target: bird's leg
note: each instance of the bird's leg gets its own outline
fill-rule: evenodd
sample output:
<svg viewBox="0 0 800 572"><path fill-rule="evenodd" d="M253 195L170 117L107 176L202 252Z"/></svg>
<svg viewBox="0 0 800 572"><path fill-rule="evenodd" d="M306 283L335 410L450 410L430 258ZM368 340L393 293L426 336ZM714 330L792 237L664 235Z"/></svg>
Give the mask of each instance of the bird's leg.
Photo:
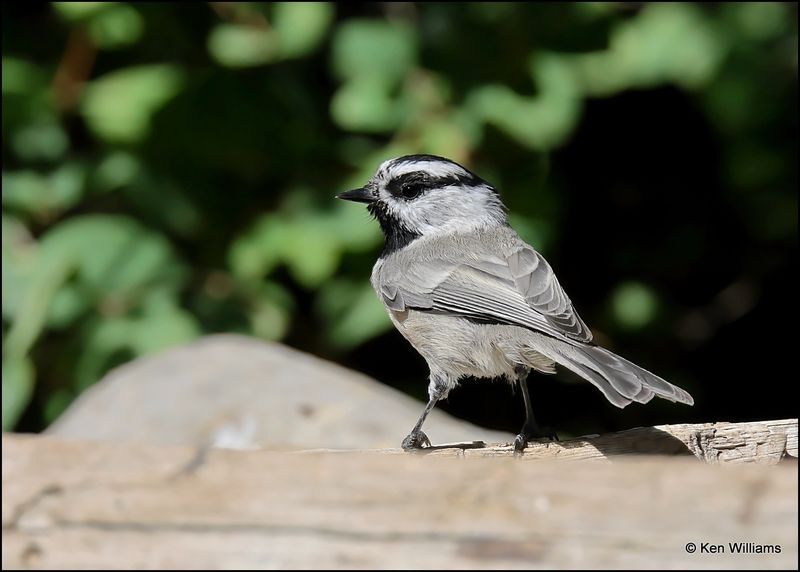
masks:
<svg viewBox="0 0 800 572"><path fill-rule="evenodd" d="M402 448L407 451L422 448L431 445L430 440L421 429L424 422L438 401L447 395L449 388L445 380L441 377L432 375L429 387L429 400L424 409L417 422L410 433L402 442Z"/></svg>
<svg viewBox="0 0 800 572"><path fill-rule="evenodd" d="M558 438L554 431L543 431L537 422L534 416L531 399L529 393L527 379L530 369L519 365L515 370L517 374L517 379L521 389L526 411L526 420L520 432L515 438L514 445L515 455L521 454L526 447L529 440L533 437L545 437L556 442Z"/></svg>

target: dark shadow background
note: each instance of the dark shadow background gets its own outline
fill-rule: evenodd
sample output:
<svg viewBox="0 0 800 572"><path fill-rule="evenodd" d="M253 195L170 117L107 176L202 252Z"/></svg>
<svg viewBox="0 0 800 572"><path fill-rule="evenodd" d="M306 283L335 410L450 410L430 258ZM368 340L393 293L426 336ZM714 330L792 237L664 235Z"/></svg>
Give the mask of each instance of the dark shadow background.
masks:
<svg viewBox="0 0 800 572"><path fill-rule="evenodd" d="M426 394L426 364L389 324L368 286L369 271L381 247L375 224L355 205L333 204L332 194L363 181L383 159L411 152L431 152L462 162L498 187L522 235L545 254L598 342L692 392L694 408L658 401L617 411L594 388L568 374L534 377L533 399L540 421L566 435L665 423L795 417L797 406L787 397L795 380L797 255L797 4L365 4L324 5L121 3L91 9L28 3L3 6L3 425L18 430L41 431L81 392L117 364L211 332L239 332L280 341L370 374L423 400ZM517 431L523 420L522 402L506 384L468 381L441 406L456 415L489 427Z"/></svg>

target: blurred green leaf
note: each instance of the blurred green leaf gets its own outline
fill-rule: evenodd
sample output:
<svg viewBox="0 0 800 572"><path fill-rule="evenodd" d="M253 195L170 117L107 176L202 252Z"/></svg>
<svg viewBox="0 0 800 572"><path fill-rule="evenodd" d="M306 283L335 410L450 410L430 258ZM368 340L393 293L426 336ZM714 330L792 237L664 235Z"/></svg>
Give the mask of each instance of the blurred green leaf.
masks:
<svg viewBox="0 0 800 572"><path fill-rule="evenodd" d="M290 326L292 301L291 294L275 282L264 282L251 299L254 307L251 316L252 333L258 337L269 340L280 340L285 336Z"/></svg>
<svg viewBox="0 0 800 572"><path fill-rule="evenodd" d="M12 147L17 156L27 161L45 160L50 161L58 158L64 154L68 148L69 142L66 134L58 124L53 122L44 122L36 124L31 124L20 129L14 134L12 141Z"/></svg>
<svg viewBox="0 0 800 572"><path fill-rule="evenodd" d="M722 76L709 87L706 93L706 106L709 116L723 132L731 134L744 129L759 122L758 114L753 112L758 107L759 97L759 87L747 81L742 81L739 76ZM734 165L740 164L736 161Z"/></svg>
<svg viewBox="0 0 800 572"><path fill-rule="evenodd" d="M8 94L29 95L45 87L47 80L46 74L40 67L33 63L26 60L13 57L9 57L4 55L2 59L2 94Z"/></svg>
<svg viewBox="0 0 800 572"><path fill-rule="evenodd" d="M86 19L105 10L110 6L117 4L114 2L51 2L58 13L68 20L76 21Z"/></svg>
<svg viewBox="0 0 800 572"><path fill-rule="evenodd" d="M27 355L45 327L52 300L65 281L72 268L72 261L65 259L50 260L46 263L42 263L42 258L38 256L36 268L32 271L24 291L11 293L20 296L14 298L12 303L14 320L4 341L3 354L11 359L21 359Z"/></svg>
<svg viewBox="0 0 800 572"><path fill-rule="evenodd" d="M71 218L56 227L41 238L40 245L45 263L51 263L56 260L74 260L77 281L75 287L82 289L86 295L96 299L101 296L113 303L127 304L126 298L136 295L138 290L158 284L178 285L183 269L178 263L171 247L165 237L147 229L134 220L123 216L101 215L85 215Z"/></svg>
<svg viewBox="0 0 800 572"><path fill-rule="evenodd" d="M286 59L304 56L317 47L324 37L333 18L334 10L332 4L321 2L280 2L273 5L274 14L272 27L265 21L254 19L246 23L222 23L215 26L208 38L208 51L220 65L235 68L258 66Z"/></svg>
<svg viewBox="0 0 800 572"><path fill-rule="evenodd" d="M76 389L81 390L98 381L108 368L111 361L116 354L127 351L134 357L162 350L175 345L188 342L199 336L199 328L191 314L178 307L173 293L163 289L155 289L149 293L142 306L142 310L137 315L117 316L95 321L86 336L86 350L79 356L76 368Z"/></svg>
<svg viewBox="0 0 800 572"><path fill-rule="evenodd" d="M144 31L144 20L136 10L127 4L121 3L113 3L105 9L93 13L88 23L89 34L95 44L102 49L116 49L133 44L139 40Z"/></svg>
<svg viewBox="0 0 800 572"><path fill-rule="evenodd" d="M179 306L179 302L174 289L161 287L149 290L141 305L141 314L137 321L137 327L131 339L131 347L137 355L141 355L161 350L171 346L190 341L200 334L197 323L192 315Z"/></svg>
<svg viewBox="0 0 800 572"><path fill-rule="evenodd" d="M331 114L333 118L342 128L355 131L376 132L388 131L399 125L403 117L403 109L398 101L390 96L388 87L380 77L374 76L365 76L355 80L349 81L336 92L331 103Z"/></svg>
<svg viewBox="0 0 800 572"><path fill-rule="evenodd" d="M339 201L332 210L323 214L318 214L315 218L316 223L327 230L331 235L336 236L346 250L354 252L371 252L382 242L382 236L377 225L371 219L366 210L357 206Z"/></svg>
<svg viewBox="0 0 800 572"><path fill-rule="evenodd" d="M246 282L257 281L269 274L278 264L285 264L295 280L306 288L313 289L335 274L343 251L364 252L375 248L380 242L380 234L375 224L370 221L365 211L349 205L337 204L333 211L319 211L305 202L301 193L297 193L295 204L285 203L277 213L262 216L249 230L235 241L229 251L228 260L233 275Z"/></svg>
<svg viewBox="0 0 800 572"><path fill-rule="evenodd" d="M723 7L732 12L736 23L747 36L756 40L766 40L777 36L783 33L788 29L791 19L796 19L796 14L790 14L791 4L779 2L736 2Z"/></svg>
<svg viewBox="0 0 800 572"><path fill-rule="evenodd" d="M291 271L294 278L302 285L310 289L315 288L333 275L338 267L342 249L341 243L337 236L315 224L314 220L305 220L301 219L287 227L282 246L283 259Z"/></svg>
<svg viewBox="0 0 800 572"><path fill-rule="evenodd" d="M572 69L564 58L551 54L540 54L531 60L531 73L538 89L538 95L530 98L519 96L506 86L490 85L480 88L471 94L468 104L478 116L502 129L521 143L534 150L545 150L561 145L572 132L579 119L582 103L578 86Z"/></svg>
<svg viewBox="0 0 800 572"><path fill-rule="evenodd" d="M191 190L187 191L182 185L171 177L141 169L137 171L134 164L116 166L130 171L122 170L117 173L122 192L143 218L150 220L151 224L183 238L195 238L203 229L203 214L196 203L191 201ZM122 177L133 177L122 185Z"/></svg>
<svg viewBox="0 0 800 572"><path fill-rule="evenodd" d="M423 148L436 150L445 156L464 163L464 158L469 156L470 150L479 138L479 133L476 133L458 121L458 118L448 116L429 121L424 132L421 137L421 143Z"/></svg>
<svg viewBox="0 0 800 572"><path fill-rule="evenodd" d="M169 288L157 287L147 291L136 312L92 321L86 334L87 350L80 357L77 363L76 374L77 389L81 390L98 381L108 368L116 354L128 354L134 357L156 352L173 346L191 341L200 334L197 322L191 314L180 308L174 291Z"/></svg>
<svg viewBox="0 0 800 572"><path fill-rule="evenodd" d="M614 291L611 299L613 315L618 324L627 330L638 330L648 325L656 316L658 308L658 299L652 289L643 284L635 282L628 282L619 285Z"/></svg>
<svg viewBox="0 0 800 572"><path fill-rule="evenodd" d="M94 174L94 185L97 190L101 192L108 192L131 184L141 172L141 165L138 159L133 155L129 153L121 151L117 151L109 154L99 163Z"/></svg>
<svg viewBox="0 0 800 572"><path fill-rule="evenodd" d="M61 287L55 292L48 312L47 325L52 328L57 329L61 329L67 327L87 311L91 304L92 298L88 295L80 288L76 287L68 281L65 285Z"/></svg>
<svg viewBox="0 0 800 572"><path fill-rule="evenodd" d="M99 137L109 142L130 143L139 142L148 135L151 116L179 92L184 82L184 74L176 66L168 64L154 64L126 68L108 73L89 83L85 90L81 105L81 110L91 130Z"/></svg>
<svg viewBox="0 0 800 572"><path fill-rule="evenodd" d="M35 271L36 265L37 246L31 234L22 222L16 218L3 213L2 218L2 313L4 319L11 321L18 310L25 294L30 288L30 282Z"/></svg>
<svg viewBox="0 0 800 572"><path fill-rule="evenodd" d="M66 162L52 173L46 176L34 171L22 171L2 174L2 182L4 191L2 197L4 206L10 207L24 213L42 218L52 217L73 206L81 199L85 185L85 168L80 164L73 162Z"/></svg>
<svg viewBox="0 0 800 572"><path fill-rule="evenodd" d="M55 108L50 86L50 72L44 67L22 58L3 56L2 63L3 120L2 125L5 149L9 147L23 160L30 161L41 159L50 160L63 153L59 140L66 138L55 133L55 129L60 129L58 112Z"/></svg>
<svg viewBox="0 0 800 572"><path fill-rule="evenodd" d="M611 36L609 49L605 51L574 56L573 61L586 95L595 96L607 96L627 89L654 87L667 82L673 82L686 88L695 88L710 81L716 72L727 50L726 42L714 25L702 12L700 8L690 3L652 3L645 6L637 17L619 24Z"/></svg>
<svg viewBox="0 0 800 572"><path fill-rule="evenodd" d="M485 21L498 23L514 17L515 13L515 7L513 2L472 2L465 5L465 8L469 10L476 18Z"/></svg>
<svg viewBox="0 0 800 572"><path fill-rule="evenodd" d="M351 20L339 27L333 41L333 66L336 73L346 81L335 94L331 103L331 116L341 127L356 131L379 132L391 130L399 125L408 111L407 106L403 99L393 95L393 88L412 70L416 59L417 39L413 29L401 23L392 23L373 20Z"/></svg>
<svg viewBox="0 0 800 572"><path fill-rule="evenodd" d="M26 352L45 324L62 329L95 304L105 313L122 313L136 305L147 289L157 285L165 285L174 291L178 288L183 270L165 239L125 217L88 215L74 218L59 225L42 237L32 257L4 257L4 280L3 285L4 315L14 319L12 335L23 336L22 353ZM16 329L26 333L15 334Z"/></svg>
<svg viewBox="0 0 800 572"><path fill-rule="evenodd" d="M103 373L108 370L111 360L115 354L128 350L129 356L133 357L130 347L130 340L136 335L136 324L132 318L125 316L118 316L98 320L94 320L87 325L82 337L86 345L84 350L78 355L74 368L73 388L79 393L99 380Z"/></svg>
<svg viewBox="0 0 800 572"><path fill-rule="evenodd" d="M324 284L320 291L316 310L323 316L328 327L327 332L330 343L342 349L349 349L390 329L391 323L385 310L368 281L355 282L343 279L337 279Z"/></svg>
<svg viewBox="0 0 800 572"><path fill-rule="evenodd" d="M314 220L295 219L285 220L269 215L262 218L252 231L236 241L231 249L229 258L233 274L241 279L250 280L261 278L267 274L279 263L286 263L296 281L309 288L313 288L333 274L337 267L341 251L341 243L334 234L316 224Z"/></svg>
<svg viewBox="0 0 800 572"><path fill-rule="evenodd" d="M261 217L251 229L235 240L229 252L229 264L233 273L237 278L247 281L257 280L268 274L279 262L282 258L282 247L285 224L279 217L266 215Z"/></svg>
<svg viewBox="0 0 800 572"><path fill-rule="evenodd" d="M303 56L315 49L322 41L333 19L335 10L333 3L323 2L279 2L274 5L274 25L280 48L280 53L283 58L290 58Z"/></svg>
<svg viewBox="0 0 800 572"><path fill-rule="evenodd" d="M268 28L225 23L217 25L212 31L208 38L208 49L213 58L222 65L234 68L256 66L271 62L277 59L279 54L278 37Z"/></svg>
<svg viewBox="0 0 800 572"><path fill-rule="evenodd" d="M417 52L417 39L414 29L402 22L391 22L376 20L349 20L338 27L333 40L333 70L342 79L365 79L370 77L373 81L391 85L399 81L409 73L415 64Z"/></svg>
<svg viewBox="0 0 800 572"><path fill-rule="evenodd" d="M65 411L76 396L75 392L71 390L62 388L54 391L49 396L46 401L43 414L47 425L52 423Z"/></svg>
<svg viewBox="0 0 800 572"><path fill-rule="evenodd" d="M15 425L29 403L33 393L34 383L34 370L32 362L26 356L8 356L4 355L2 365L2 427L3 431L11 430Z"/></svg>

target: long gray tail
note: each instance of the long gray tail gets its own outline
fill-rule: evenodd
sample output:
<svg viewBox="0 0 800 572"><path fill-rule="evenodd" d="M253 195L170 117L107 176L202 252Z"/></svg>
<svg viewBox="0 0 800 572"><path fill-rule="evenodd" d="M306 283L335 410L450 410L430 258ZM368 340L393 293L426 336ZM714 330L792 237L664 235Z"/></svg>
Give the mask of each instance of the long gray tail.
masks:
<svg viewBox="0 0 800 572"><path fill-rule="evenodd" d="M563 343L556 348L560 356L556 361L592 383L601 390L608 400L618 407L623 408L632 402L646 403L652 399L654 395L676 402L693 405L694 401L689 393L625 359L601 347L585 345L579 346Z"/></svg>

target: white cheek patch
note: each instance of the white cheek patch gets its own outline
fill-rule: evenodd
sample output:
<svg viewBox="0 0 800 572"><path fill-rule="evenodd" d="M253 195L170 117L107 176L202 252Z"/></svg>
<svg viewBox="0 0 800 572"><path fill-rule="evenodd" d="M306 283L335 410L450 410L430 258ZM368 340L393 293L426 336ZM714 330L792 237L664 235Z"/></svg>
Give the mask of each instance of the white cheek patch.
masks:
<svg viewBox="0 0 800 572"><path fill-rule="evenodd" d="M462 187L454 186L432 190L413 200L406 200L381 194L389 212L407 228L422 235L453 230L465 230L488 224L502 224L505 220L505 213L501 202L494 192L487 187Z"/></svg>

